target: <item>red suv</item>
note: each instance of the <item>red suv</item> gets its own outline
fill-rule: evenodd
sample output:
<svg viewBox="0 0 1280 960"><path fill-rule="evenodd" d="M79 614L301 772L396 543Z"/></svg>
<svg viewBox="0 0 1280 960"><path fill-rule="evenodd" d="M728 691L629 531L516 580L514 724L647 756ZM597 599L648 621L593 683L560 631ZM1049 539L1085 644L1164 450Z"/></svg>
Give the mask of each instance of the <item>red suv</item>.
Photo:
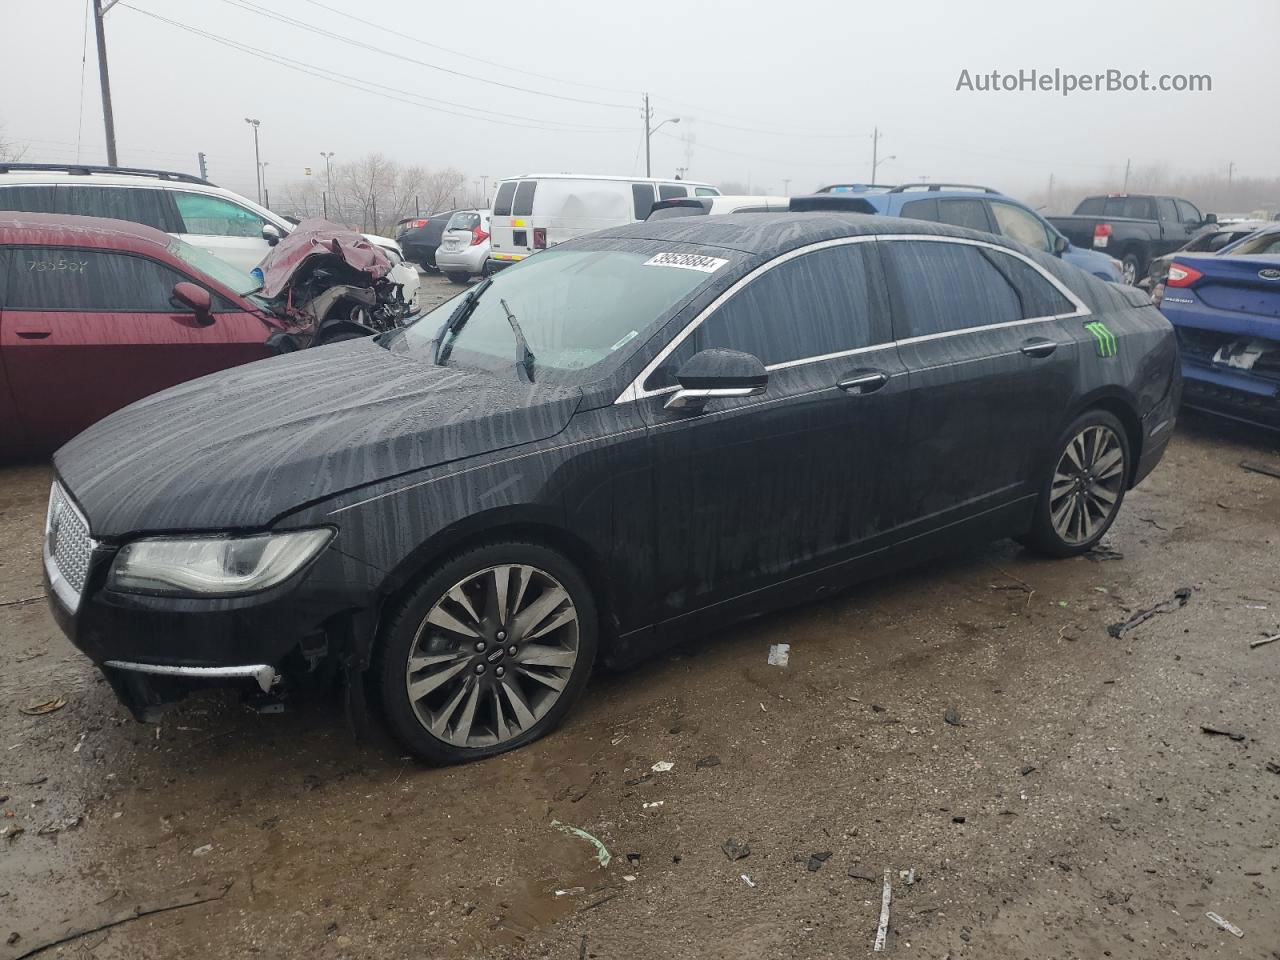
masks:
<svg viewBox="0 0 1280 960"><path fill-rule="evenodd" d="M61 215L2 213L0 217L0 458L45 454L104 416L140 398L183 381L276 353L267 340L286 327L252 296L259 283L248 274L154 228L124 221Z"/></svg>

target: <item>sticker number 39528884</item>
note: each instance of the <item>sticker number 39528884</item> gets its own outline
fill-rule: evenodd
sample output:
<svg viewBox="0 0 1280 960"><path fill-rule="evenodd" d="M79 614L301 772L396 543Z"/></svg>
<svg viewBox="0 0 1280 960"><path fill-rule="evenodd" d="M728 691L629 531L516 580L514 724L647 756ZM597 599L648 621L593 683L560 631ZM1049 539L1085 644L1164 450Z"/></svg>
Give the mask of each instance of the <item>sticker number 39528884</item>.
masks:
<svg viewBox="0 0 1280 960"><path fill-rule="evenodd" d="M661 253L652 257L643 264L647 266L662 266L693 270L706 273L714 273L729 261L725 259L703 255L675 253Z"/></svg>

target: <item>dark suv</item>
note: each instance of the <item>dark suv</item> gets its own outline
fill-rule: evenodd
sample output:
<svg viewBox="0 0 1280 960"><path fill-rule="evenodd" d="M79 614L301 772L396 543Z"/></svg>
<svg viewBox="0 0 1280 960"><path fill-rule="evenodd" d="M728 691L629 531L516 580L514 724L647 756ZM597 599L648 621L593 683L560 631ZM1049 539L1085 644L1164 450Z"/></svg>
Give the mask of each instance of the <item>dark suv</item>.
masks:
<svg viewBox="0 0 1280 960"><path fill-rule="evenodd" d="M57 452L44 561L55 619L137 712L199 683L243 681L269 690L278 678L343 671L352 691L367 683L404 744L429 761L460 762L523 745L553 728L585 688L595 660L625 665L683 637L884 572L969 541L1012 536L1053 557L1087 552L1112 524L1127 490L1153 470L1172 432L1180 385L1173 329L1141 292L1109 284L989 233L899 219L833 214L771 213L682 218L620 227L556 245L478 284L401 331L250 365L174 389L121 410Z"/></svg>

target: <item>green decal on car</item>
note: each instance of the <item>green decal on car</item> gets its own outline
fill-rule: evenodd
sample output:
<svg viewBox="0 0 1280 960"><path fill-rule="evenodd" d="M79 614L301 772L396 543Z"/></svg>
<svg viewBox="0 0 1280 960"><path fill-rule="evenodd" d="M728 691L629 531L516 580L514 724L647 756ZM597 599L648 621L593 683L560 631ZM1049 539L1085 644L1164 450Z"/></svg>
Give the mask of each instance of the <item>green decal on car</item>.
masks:
<svg viewBox="0 0 1280 960"><path fill-rule="evenodd" d="M1117 355L1118 345L1116 337L1103 323L1096 321L1086 324L1085 328L1092 334L1095 339L1099 357L1113 357Z"/></svg>

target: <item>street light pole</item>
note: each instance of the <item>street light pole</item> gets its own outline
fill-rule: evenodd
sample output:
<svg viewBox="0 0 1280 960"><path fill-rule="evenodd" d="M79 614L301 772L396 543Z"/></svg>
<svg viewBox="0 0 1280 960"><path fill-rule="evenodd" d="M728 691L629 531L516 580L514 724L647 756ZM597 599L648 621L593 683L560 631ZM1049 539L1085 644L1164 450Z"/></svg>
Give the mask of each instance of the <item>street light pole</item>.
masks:
<svg viewBox="0 0 1280 960"><path fill-rule="evenodd" d="M649 126L653 113L649 103L649 96L646 92L644 96L644 107L642 115L644 120L645 138L646 177L651 177L651 157L650 142L652 134L668 123L680 123L680 117L666 119L653 128Z"/></svg>
<svg viewBox="0 0 1280 960"><path fill-rule="evenodd" d="M261 189L264 200L260 202L269 209L269 192L266 181L266 168L270 162L262 162L259 164L260 174Z"/></svg>
<svg viewBox="0 0 1280 960"><path fill-rule="evenodd" d="M260 206L262 203L262 175L259 146L259 137L258 130L260 121L256 119L245 118L245 122L251 125L253 129L255 153L255 164L257 191L257 201Z"/></svg>
<svg viewBox="0 0 1280 960"><path fill-rule="evenodd" d="M104 15L118 0L93 0L93 7L102 103L108 166L113 167L118 166L116 143L104 28Z"/></svg>
<svg viewBox="0 0 1280 960"><path fill-rule="evenodd" d="M332 193L331 172L331 159L335 155L333 151L326 152L321 150L320 155L325 159L326 165L326 190L323 196L324 218L328 220L327 203L327 196Z"/></svg>

